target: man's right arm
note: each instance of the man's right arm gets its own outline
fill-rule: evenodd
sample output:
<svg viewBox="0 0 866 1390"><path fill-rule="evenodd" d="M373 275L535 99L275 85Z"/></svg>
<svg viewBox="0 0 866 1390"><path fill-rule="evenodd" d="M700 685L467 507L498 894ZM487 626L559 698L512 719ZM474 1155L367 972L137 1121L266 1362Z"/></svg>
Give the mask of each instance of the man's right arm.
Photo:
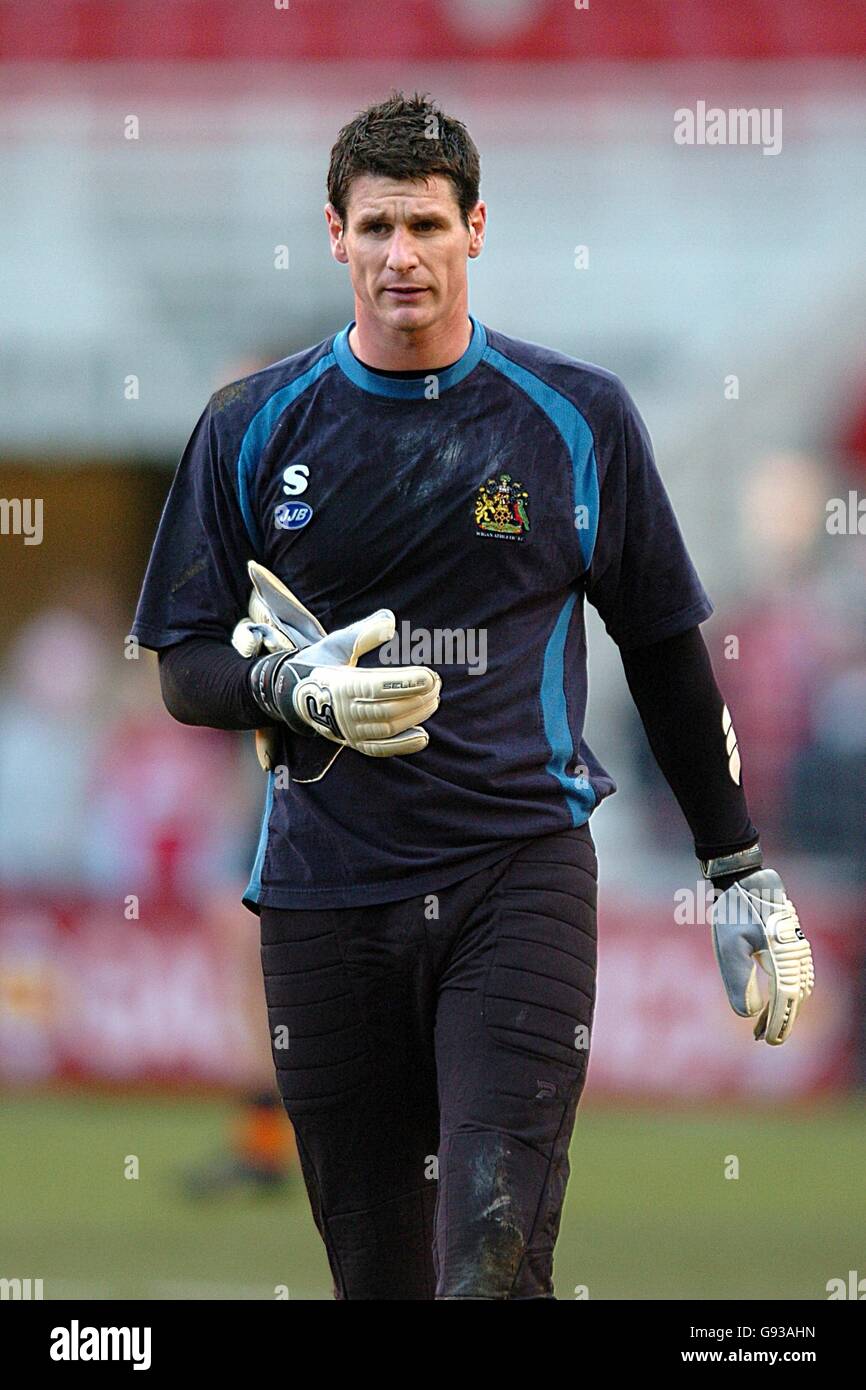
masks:
<svg viewBox="0 0 866 1390"><path fill-rule="evenodd" d="M163 700L169 713L181 723L231 730L247 730L259 728L263 721L263 713L253 696L250 684L250 661L226 642L207 637L191 637L159 651L159 672Z"/></svg>

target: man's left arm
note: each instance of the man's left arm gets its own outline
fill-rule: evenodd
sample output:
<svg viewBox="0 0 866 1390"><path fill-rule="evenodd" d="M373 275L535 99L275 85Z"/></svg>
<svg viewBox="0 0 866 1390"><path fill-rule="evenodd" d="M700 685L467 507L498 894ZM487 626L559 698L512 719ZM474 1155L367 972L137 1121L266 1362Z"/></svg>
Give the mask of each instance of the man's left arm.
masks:
<svg viewBox="0 0 866 1390"><path fill-rule="evenodd" d="M644 726L653 755L673 791L694 837L696 855L702 862L712 861L749 850L758 844L758 832L750 817L743 785L740 755L727 707L716 682L709 653L698 626L677 635L651 644L620 651L629 689ZM736 878L733 865L728 875L712 874L715 886L725 890ZM760 858L753 856L743 873L760 866Z"/></svg>
<svg viewBox="0 0 866 1390"><path fill-rule="evenodd" d="M719 891L712 918L713 942L730 1003L743 1017L758 1015L755 1036L777 1045L789 1036L800 1003L813 987L811 953L777 873L763 868L757 831L748 813L734 731L698 626L712 614L712 605L698 577L655 462L651 437L635 403L619 379L612 377L610 393L600 398L594 418L599 490L598 526L589 562L581 578L587 600L595 606L622 655L628 682L655 756L690 825L703 871ZM757 963L770 974L770 998L765 1008L756 984Z"/></svg>
<svg viewBox="0 0 866 1390"><path fill-rule="evenodd" d="M811 992L814 981L811 951L778 874L764 867L758 833L750 818L743 785L741 757L729 712L715 678L710 658L698 626L662 641L621 651L627 681L655 758L690 825L702 871L718 891L712 917L714 947L731 1005L740 1016L757 1017L755 1037L779 1045L790 1035L801 1003ZM756 983L756 960L769 975L769 997L765 1004Z"/></svg>

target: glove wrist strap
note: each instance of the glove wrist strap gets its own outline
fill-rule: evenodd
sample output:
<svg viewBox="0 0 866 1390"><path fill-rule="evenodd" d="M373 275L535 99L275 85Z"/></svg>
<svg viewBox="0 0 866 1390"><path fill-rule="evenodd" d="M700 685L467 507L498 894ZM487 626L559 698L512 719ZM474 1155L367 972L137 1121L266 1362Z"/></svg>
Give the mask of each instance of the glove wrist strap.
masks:
<svg viewBox="0 0 866 1390"><path fill-rule="evenodd" d="M293 708L292 693L300 678L299 674L290 664L291 652L269 654L255 662L250 672L250 684L254 698L259 706L273 721L285 723L296 733L309 734L310 730Z"/></svg>
<svg viewBox="0 0 866 1390"><path fill-rule="evenodd" d="M699 861L703 876L709 880L715 880L732 874L739 875L761 868L764 863L760 843L757 843L749 848L726 855Z"/></svg>

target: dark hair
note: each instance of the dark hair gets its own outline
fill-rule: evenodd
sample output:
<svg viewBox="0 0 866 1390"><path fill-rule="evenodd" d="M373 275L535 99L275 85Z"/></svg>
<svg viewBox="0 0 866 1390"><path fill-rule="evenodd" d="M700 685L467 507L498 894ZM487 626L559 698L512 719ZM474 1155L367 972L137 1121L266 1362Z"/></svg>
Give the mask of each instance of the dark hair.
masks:
<svg viewBox="0 0 866 1390"><path fill-rule="evenodd" d="M479 201L480 160L477 148L462 122L443 113L427 94L415 93L411 98L395 90L386 101L368 107L342 128L331 151L327 183L329 200L345 226L351 181L358 175L369 174L409 180L444 174L452 180L462 217L468 223L468 213Z"/></svg>

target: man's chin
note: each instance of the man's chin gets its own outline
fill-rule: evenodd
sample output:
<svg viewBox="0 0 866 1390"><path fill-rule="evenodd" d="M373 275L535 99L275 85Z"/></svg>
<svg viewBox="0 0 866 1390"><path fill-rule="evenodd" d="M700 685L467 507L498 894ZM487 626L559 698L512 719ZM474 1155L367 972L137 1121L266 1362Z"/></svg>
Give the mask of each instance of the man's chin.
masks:
<svg viewBox="0 0 866 1390"><path fill-rule="evenodd" d="M429 291L410 300L401 301L386 293L383 306L385 320L390 326L400 328L424 328L435 322L436 314L432 298Z"/></svg>

